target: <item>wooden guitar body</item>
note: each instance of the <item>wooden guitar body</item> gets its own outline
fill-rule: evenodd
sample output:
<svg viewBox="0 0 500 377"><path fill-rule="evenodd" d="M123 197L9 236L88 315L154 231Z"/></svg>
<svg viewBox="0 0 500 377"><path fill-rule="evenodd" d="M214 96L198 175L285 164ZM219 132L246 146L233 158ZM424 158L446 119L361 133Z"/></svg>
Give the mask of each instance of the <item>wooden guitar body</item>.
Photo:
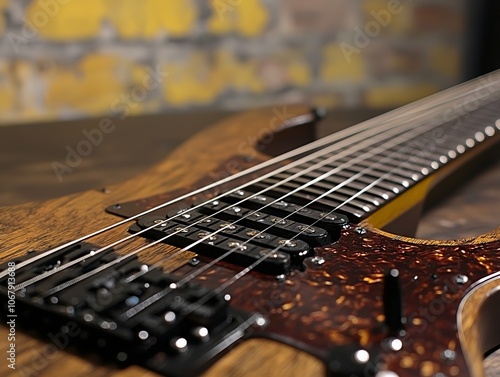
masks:
<svg viewBox="0 0 500 377"><path fill-rule="evenodd" d="M242 276L223 291L231 297L231 306L249 313L260 313L265 319L265 325L254 327L248 339L239 340L202 372L204 376L315 376L327 374L340 377L360 376L349 372L349 364L363 364L364 375L369 376L377 369L380 377L406 377L483 376L483 355L500 344L500 326L496 320L500 306L500 234L497 230L473 239L442 241L422 240L385 232L398 220L408 222L404 216L420 205L435 184L464 162L457 160L419 182L361 221L342 227L338 241L314 249L314 255L305 259L303 265L280 277L252 271ZM30 250L42 252L109 226L122 220L108 210L131 202L138 213L234 174L271 158L264 151L284 152L282 139L295 141L285 149L290 149L311 136L315 116L308 108L290 106L248 112L228 119L195 136L172 153L165 161L124 184L39 203L31 203L0 209L0 263L25 255ZM11 343L7 341L10 329L4 316L0 329L3 357L0 367L1 376L151 376L156 374L136 365L121 367L113 360L99 358L100 350L82 353L74 343L81 342L71 332L57 333L30 329L20 313L15 319L15 370L5 358ZM212 265L210 258L199 256L193 265L194 253L186 251L162 264L164 270L182 277L206 266L206 272L193 278L210 289L217 289L243 269L225 261ZM174 254L180 249L161 243L139 253L139 259L145 263L161 262L165 256ZM130 224L124 224L92 237L92 244L105 245L127 236ZM206 200L250 178L242 176L198 195L197 200ZM387 322L390 305L401 306L404 319L400 328ZM152 242L137 236L117 252L123 255ZM496 143L492 137L476 153ZM257 171L249 177L259 177L263 172ZM371 359L365 362L365 349Z"/></svg>

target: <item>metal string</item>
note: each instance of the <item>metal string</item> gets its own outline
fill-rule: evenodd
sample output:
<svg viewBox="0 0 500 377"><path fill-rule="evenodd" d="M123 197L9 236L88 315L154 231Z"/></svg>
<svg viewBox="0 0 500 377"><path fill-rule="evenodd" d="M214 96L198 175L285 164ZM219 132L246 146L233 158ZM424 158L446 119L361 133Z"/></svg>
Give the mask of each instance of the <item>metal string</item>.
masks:
<svg viewBox="0 0 500 377"><path fill-rule="evenodd" d="M496 73L489 76L493 76L493 82L485 83L478 88L473 87L478 84L479 80L474 81L462 84L413 103L397 110L392 111L373 120L361 123L344 131L338 132L332 135L267 161L263 163L221 180L153 208L94 232L39 254L25 261L18 264L15 269L21 268L46 256L65 248L107 231L131 221L137 218L189 197L210 189L220 184L226 183L237 178L250 174L261 169L279 162L307 152L337 140L347 135L346 137L362 132L370 127L374 121L382 122L385 120L396 120L401 117L408 117L414 112L421 113L429 110L428 104L438 100L438 104L433 104L430 108L436 108L443 106L452 101L465 96L480 89L489 89L489 87L496 85L495 79L498 74ZM5 276L6 271L0 274L0 278ZM465 91L465 93L459 94L454 92L460 92ZM450 96L449 100L442 100ZM484 95L482 98L488 97L488 95ZM472 87L473 90L468 89Z"/></svg>

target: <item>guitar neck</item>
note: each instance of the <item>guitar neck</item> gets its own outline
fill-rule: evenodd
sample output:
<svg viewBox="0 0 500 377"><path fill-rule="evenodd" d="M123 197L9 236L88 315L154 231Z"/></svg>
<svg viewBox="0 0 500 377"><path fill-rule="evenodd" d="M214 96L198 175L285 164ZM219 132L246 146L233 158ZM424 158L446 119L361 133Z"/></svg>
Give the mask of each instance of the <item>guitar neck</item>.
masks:
<svg viewBox="0 0 500 377"><path fill-rule="evenodd" d="M407 112L405 118L394 114L394 119L388 121L386 116L374 120L361 131L353 130L352 133L332 140L332 147L328 144L324 147L325 153L319 157L312 159L263 180L254 186L259 190L279 184L279 186L270 190L276 195L288 195L293 202L314 206L332 208L347 215L355 222L365 219L393 199L427 178L439 175L455 161L463 161L497 137L500 129L500 101L497 94L491 93L482 97L461 97L458 88L448 93L443 93L434 106L423 111ZM449 101L449 97L458 98Z"/></svg>

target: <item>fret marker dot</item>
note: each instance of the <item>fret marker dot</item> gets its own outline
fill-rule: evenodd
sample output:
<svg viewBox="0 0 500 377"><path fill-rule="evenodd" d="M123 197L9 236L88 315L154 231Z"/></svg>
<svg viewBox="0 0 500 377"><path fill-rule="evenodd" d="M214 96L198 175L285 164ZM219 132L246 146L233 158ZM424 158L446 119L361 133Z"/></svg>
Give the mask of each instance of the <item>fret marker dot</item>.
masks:
<svg viewBox="0 0 500 377"><path fill-rule="evenodd" d="M474 147L475 143L475 141L473 139L469 138L468 140L467 138L466 145L470 148Z"/></svg>
<svg viewBox="0 0 500 377"><path fill-rule="evenodd" d="M448 152L448 156L452 159L456 158L457 155L455 151L451 150Z"/></svg>
<svg viewBox="0 0 500 377"><path fill-rule="evenodd" d="M481 132L477 132L475 135L475 139L479 142L480 142L484 141L485 137Z"/></svg>
<svg viewBox="0 0 500 377"><path fill-rule="evenodd" d="M496 128L500 130L500 119L498 119L495 123Z"/></svg>
<svg viewBox="0 0 500 377"><path fill-rule="evenodd" d="M413 174L412 176L412 180L417 181L418 181L419 177L417 174Z"/></svg>
<svg viewBox="0 0 500 377"><path fill-rule="evenodd" d="M493 136L495 133L495 129L491 126L489 126L485 128L485 131L486 135L491 136Z"/></svg>
<svg viewBox="0 0 500 377"><path fill-rule="evenodd" d="M429 170L427 168L423 168L421 171L421 172L423 175L427 175L429 174Z"/></svg>
<svg viewBox="0 0 500 377"><path fill-rule="evenodd" d="M463 154L465 151L465 147L462 145L458 145L456 148L458 153Z"/></svg>
<svg viewBox="0 0 500 377"><path fill-rule="evenodd" d="M441 163L445 164L448 160L449 159L445 156L441 156L439 159Z"/></svg>
<svg viewBox="0 0 500 377"><path fill-rule="evenodd" d="M435 161L434 160L431 164L431 167L436 170L437 169L439 168L439 164Z"/></svg>

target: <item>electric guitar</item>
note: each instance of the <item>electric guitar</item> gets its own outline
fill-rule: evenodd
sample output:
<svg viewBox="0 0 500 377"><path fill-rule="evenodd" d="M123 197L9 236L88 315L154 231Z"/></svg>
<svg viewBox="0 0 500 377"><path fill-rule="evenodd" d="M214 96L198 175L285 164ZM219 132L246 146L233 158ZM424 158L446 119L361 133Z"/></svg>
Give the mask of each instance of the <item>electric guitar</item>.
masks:
<svg viewBox="0 0 500 377"><path fill-rule="evenodd" d="M2 299L2 356L0 370L2 376L251 376L414 377L483 376L483 357L500 345L500 233L498 229L478 237L452 241L413 239L417 214L427 194L441 182L486 153L494 153L500 132L500 72L495 72L315 141L312 128L324 114L301 106L258 110L232 117L195 136L172 153L167 160L122 185L51 200L0 209L0 292Z"/></svg>

